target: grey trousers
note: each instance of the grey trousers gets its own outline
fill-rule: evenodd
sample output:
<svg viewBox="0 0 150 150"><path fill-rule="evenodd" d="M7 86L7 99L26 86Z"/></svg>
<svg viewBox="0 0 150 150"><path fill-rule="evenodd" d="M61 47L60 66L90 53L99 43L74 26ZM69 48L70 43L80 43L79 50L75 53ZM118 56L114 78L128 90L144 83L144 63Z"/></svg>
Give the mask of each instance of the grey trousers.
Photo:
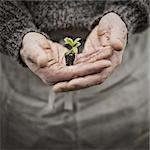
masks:
<svg viewBox="0 0 150 150"><path fill-rule="evenodd" d="M62 93L55 96L55 109L49 109L49 104L48 100L52 92L51 87L47 86L27 68L24 68L6 56L0 54L0 134L0 145L2 150L30 150L34 149L39 150L101 150L123 149L128 150L140 149L141 150L148 150L148 136L149 128L148 124L149 120L148 115L148 103L149 99L148 94L149 87L148 86L149 81L148 76L149 65L148 64L149 52L150 46L148 46L148 41L150 40L148 31L137 35L133 36L126 49L124 56L123 62L103 84L82 90L76 91L72 93L73 103L73 110L68 111L64 109L64 103L67 93Z"/></svg>

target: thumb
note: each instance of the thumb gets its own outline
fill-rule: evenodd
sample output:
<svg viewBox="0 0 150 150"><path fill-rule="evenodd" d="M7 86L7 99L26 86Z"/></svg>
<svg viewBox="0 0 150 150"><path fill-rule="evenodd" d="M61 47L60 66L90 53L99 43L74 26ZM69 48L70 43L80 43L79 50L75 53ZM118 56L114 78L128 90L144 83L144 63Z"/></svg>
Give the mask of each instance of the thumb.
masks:
<svg viewBox="0 0 150 150"><path fill-rule="evenodd" d="M44 51L45 50L38 46L36 47L34 47L28 56L28 59L35 63L36 64L40 67L45 67L47 65L48 61L48 56L46 52Z"/></svg>
<svg viewBox="0 0 150 150"><path fill-rule="evenodd" d="M118 51L121 51L123 48L123 43L119 38L115 37L111 37L110 42L110 46L111 44L112 48Z"/></svg>
<svg viewBox="0 0 150 150"><path fill-rule="evenodd" d="M121 29L116 27L117 28L113 28L111 31L110 40L110 44L114 50L115 49L117 51L121 51L124 47L126 43L127 35L125 31L126 30Z"/></svg>
<svg viewBox="0 0 150 150"><path fill-rule="evenodd" d="M48 61L48 57L45 51L43 50L41 50L39 56L37 58L37 65L41 67L45 67L47 65Z"/></svg>

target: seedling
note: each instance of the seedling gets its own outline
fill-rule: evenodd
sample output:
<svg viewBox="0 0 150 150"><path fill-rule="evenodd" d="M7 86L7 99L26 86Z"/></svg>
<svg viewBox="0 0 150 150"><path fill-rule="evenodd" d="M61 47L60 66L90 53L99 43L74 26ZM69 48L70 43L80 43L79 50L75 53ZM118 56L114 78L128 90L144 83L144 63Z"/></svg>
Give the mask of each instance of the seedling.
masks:
<svg viewBox="0 0 150 150"><path fill-rule="evenodd" d="M65 54L66 64L68 66L70 66L74 64L75 56L77 53L78 55L78 47L82 44L79 42L81 39L82 38L77 38L74 40L68 37L67 37L64 39L66 47L69 49Z"/></svg>

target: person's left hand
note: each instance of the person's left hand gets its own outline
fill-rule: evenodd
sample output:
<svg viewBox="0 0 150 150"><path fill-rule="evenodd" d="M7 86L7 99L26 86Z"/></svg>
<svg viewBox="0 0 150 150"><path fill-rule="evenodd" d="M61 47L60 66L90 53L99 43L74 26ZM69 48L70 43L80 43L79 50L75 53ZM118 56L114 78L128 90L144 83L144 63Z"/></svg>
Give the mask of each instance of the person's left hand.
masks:
<svg viewBox="0 0 150 150"><path fill-rule="evenodd" d="M76 64L81 63L89 62L90 60L87 58L82 56L84 53L91 52L99 50L103 52L108 49L113 49L113 53L109 59L112 63L111 67L101 70L100 73L95 74L80 78L74 79L70 82L64 82L56 84L54 88L58 91L65 91L82 89L91 86L100 84L106 80L116 67L120 64L121 64L124 50L126 46L127 40L127 28L125 24L122 20L117 14L113 13L106 14L108 15L103 16L99 23L92 31L88 37L85 43L83 54L79 55L76 59ZM95 57L97 56L93 57L93 61L98 58Z"/></svg>

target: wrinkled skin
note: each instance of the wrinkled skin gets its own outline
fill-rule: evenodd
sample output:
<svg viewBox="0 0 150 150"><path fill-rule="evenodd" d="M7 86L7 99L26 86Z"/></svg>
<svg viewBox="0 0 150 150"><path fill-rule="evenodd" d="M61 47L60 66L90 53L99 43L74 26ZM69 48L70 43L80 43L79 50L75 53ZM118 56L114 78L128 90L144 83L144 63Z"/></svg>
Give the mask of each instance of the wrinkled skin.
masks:
<svg viewBox="0 0 150 150"><path fill-rule="evenodd" d="M31 33L26 34L23 39L23 46L21 50L20 51L21 56L23 60L33 73L34 73L43 80L46 84L51 85L64 81L68 81L71 82L74 78L83 77L88 76L86 75L94 74L105 68L110 66L111 64L112 63L108 60L103 59L111 56L111 49L108 48L106 52L102 55L101 56L101 52L97 51L92 52L88 52L80 55L84 58L85 57L90 58L88 59L92 61L86 61L82 63L79 63L75 65L71 66L66 66L64 54L67 50L66 48L59 44L51 41L49 40L44 36L38 33L33 32L29 32ZM97 57L97 60L92 60L92 55L93 57L96 53Z"/></svg>
<svg viewBox="0 0 150 150"><path fill-rule="evenodd" d="M84 46L83 53L76 55L75 65L71 66L66 66L65 63L64 53L68 50L58 43L49 40L44 36L38 33L33 32L27 33L23 39L23 46L20 52L22 58L29 68L33 72L43 80L46 84L50 85L54 85L53 90L56 92L61 92L82 89L91 86L99 84L105 81L107 78L120 63L121 65L123 53L127 42L127 29L125 24L117 14L113 13L110 13L104 16L103 16L99 23L92 31L88 37L86 41Z"/></svg>
<svg viewBox="0 0 150 150"><path fill-rule="evenodd" d="M63 91L76 90L81 89L95 85L99 84L105 81L110 75L113 71L122 61L123 53L125 49L127 41L127 28L125 24L117 14L113 13L106 14L108 15L103 16L99 23L92 31L88 37L85 44L84 49L82 54L77 56L76 60L76 64L84 63L92 61L97 61L99 56L96 53L97 49L100 53L101 51L101 57L109 48L111 54L109 58L107 58L111 61L112 65L109 67L103 69L96 73L92 75L88 75L74 79L68 82L61 82L57 84L54 86L54 90L59 92ZM88 53L94 53L96 54L89 57L84 57L84 53L85 55Z"/></svg>

